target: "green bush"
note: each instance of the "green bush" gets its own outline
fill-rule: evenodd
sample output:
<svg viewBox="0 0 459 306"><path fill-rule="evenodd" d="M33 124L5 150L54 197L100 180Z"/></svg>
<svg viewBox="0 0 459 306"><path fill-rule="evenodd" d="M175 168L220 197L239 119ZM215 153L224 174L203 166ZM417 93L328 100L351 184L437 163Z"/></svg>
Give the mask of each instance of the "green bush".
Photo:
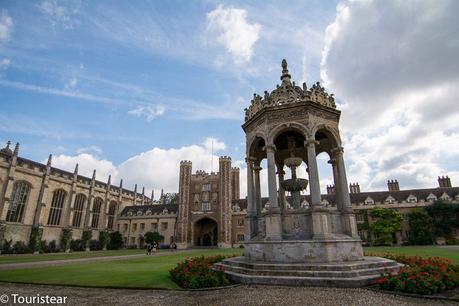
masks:
<svg viewBox="0 0 459 306"><path fill-rule="evenodd" d="M374 222L370 224L370 229L372 234L379 237L373 241L374 245L392 245L393 241L393 234L401 229L401 223L402 219L401 214L396 211L392 209L378 207L371 210L370 214Z"/></svg>
<svg viewBox="0 0 459 306"><path fill-rule="evenodd" d="M449 239L451 240L446 240L446 244L449 245L459 245L459 239Z"/></svg>
<svg viewBox="0 0 459 306"><path fill-rule="evenodd" d="M90 240L89 244L89 248L91 251L95 251L102 250L103 247L102 246L101 242L98 240Z"/></svg>
<svg viewBox="0 0 459 306"><path fill-rule="evenodd" d="M72 229L63 229L62 232L61 240L60 245L60 249L65 252L66 251L70 250L70 245L72 238Z"/></svg>
<svg viewBox="0 0 459 306"><path fill-rule="evenodd" d="M107 247L111 250L115 250L120 249L123 245L123 239L121 233L118 231L114 231L116 232L111 232L109 235L109 242Z"/></svg>
<svg viewBox="0 0 459 306"><path fill-rule="evenodd" d="M59 247L58 249L57 244L55 240L50 241L49 244L46 240L42 240L41 243L41 247L40 245L41 252L46 253L54 253L59 252Z"/></svg>
<svg viewBox="0 0 459 306"><path fill-rule="evenodd" d="M158 243L164 240L164 236L163 236L157 232L148 232L144 234L145 242L148 244L153 244L154 242Z"/></svg>
<svg viewBox="0 0 459 306"><path fill-rule="evenodd" d="M82 240L86 250L90 248L90 243L92 236L92 231L90 230L84 230L82 234L82 236L81 240Z"/></svg>
<svg viewBox="0 0 459 306"><path fill-rule="evenodd" d="M106 248L109 241L109 233L106 231L100 231L99 236L99 241L102 249L104 249Z"/></svg>
<svg viewBox="0 0 459 306"><path fill-rule="evenodd" d="M86 246L85 245L84 241L80 239L75 239L77 240L71 240L70 245L70 249L73 251L85 251Z"/></svg>
<svg viewBox="0 0 459 306"><path fill-rule="evenodd" d="M423 209L415 209L409 213L409 224L410 228L408 240L408 243L412 245L426 245L433 244L433 238L432 231L433 221L429 214Z"/></svg>
<svg viewBox="0 0 459 306"><path fill-rule="evenodd" d="M12 243L12 239L8 240L5 239L3 244L2 247L1 253L4 254L12 254L13 252Z"/></svg>
<svg viewBox="0 0 459 306"><path fill-rule="evenodd" d="M33 251L25 242L21 241L16 241L13 246L12 249L13 254L22 254L33 253Z"/></svg>
<svg viewBox="0 0 459 306"><path fill-rule="evenodd" d="M206 257L203 256L199 257L188 258L182 262L181 262L173 269L169 271L171 279L181 287L188 289L206 288L223 286L229 284L228 280L225 276L224 272L220 270L213 270L213 264L221 261L227 256L219 255Z"/></svg>

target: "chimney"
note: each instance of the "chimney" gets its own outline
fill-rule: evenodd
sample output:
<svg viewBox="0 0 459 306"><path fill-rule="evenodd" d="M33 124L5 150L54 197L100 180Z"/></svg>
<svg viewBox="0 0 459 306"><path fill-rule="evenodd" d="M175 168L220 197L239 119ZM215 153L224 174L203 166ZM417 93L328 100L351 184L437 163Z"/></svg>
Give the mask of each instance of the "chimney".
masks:
<svg viewBox="0 0 459 306"><path fill-rule="evenodd" d="M349 186L350 193L360 193L360 187L358 183L351 183Z"/></svg>
<svg viewBox="0 0 459 306"><path fill-rule="evenodd" d="M438 181L440 189L441 188L450 188L452 187L450 178L447 175L446 177L442 176L443 177L438 177Z"/></svg>
<svg viewBox="0 0 459 306"><path fill-rule="evenodd" d="M387 182L388 190L391 191L400 191L399 182L396 180L388 180Z"/></svg>
<svg viewBox="0 0 459 306"><path fill-rule="evenodd" d="M332 195L330 194L334 194L336 193L335 186L333 185L327 185L327 194Z"/></svg>

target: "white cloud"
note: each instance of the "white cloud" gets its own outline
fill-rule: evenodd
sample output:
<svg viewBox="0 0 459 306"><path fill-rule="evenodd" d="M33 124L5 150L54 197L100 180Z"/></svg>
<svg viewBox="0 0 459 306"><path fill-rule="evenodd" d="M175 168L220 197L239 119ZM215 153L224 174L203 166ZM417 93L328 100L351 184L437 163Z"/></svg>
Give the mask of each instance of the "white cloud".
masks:
<svg viewBox="0 0 459 306"><path fill-rule="evenodd" d="M128 111L128 114L133 116L140 117L145 117L146 121L148 121L149 122L165 113L165 107L162 105L154 105L156 106L150 105L146 105L144 106L138 106L134 109Z"/></svg>
<svg viewBox="0 0 459 306"><path fill-rule="evenodd" d="M41 12L46 15L53 26L60 25L63 29L68 30L73 29L78 23L77 19L73 16L79 11L75 7L71 8L66 7L58 4L58 1L54 0L47 0L40 3L38 7Z"/></svg>
<svg viewBox="0 0 459 306"><path fill-rule="evenodd" d="M204 147L209 151L210 150L214 152L215 152L227 149L226 148L226 146L224 142L220 141L217 138L209 137L205 139L203 143Z"/></svg>
<svg viewBox="0 0 459 306"><path fill-rule="evenodd" d="M7 42L10 38L11 32L13 25L13 21L11 17L9 15L7 10L3 9L2 9L0 13L0 43Z"/></svg>
<svg viewBox="0 0 459 306"><path fill-rule="evenodd" d="M78 83L78 79L74 77L70 78L65 84L65 88L71 90L69 89L74 89Z"/></svg>
<svg viewBox="0 0 459 306"><path fill-rule="evenodd" d="M11 60L7 58L3 58L5 59L0 60L0 70L3 70L8 68L11 62Z"/></svg>
<svg viewBox="0 0 459 306"><path fill-rule="evenodd" d="M455 12L459 11L459 3L455 1L425 1L421 4L414 2L393 1L352 1L339 4L334 22L327 28L321 68L321 75L327 88L337 96L342 110L342 127L349 180L359 180L363 189L385 189L387 179L398 178L402 188L415 187L433 187L437 176L449 173L454 174L452 170L458 167L459 150L456 145L459 139L459 109L456 105L459 98L459 38L456 34L459 28Z"/></svg>
<svg viewBox="0 0 459 306"><path fill-rule="evenodd" d="M116 166L110 161L99 158L92 154L86 152L102 150L96 146L92 146L88 148L82 148L77 156L59 155L53 157L53 167L57 167L69 171L73 171L76 163L79 163L79 172L83 175L91 177L94 168L97 172L97 179L103 181L107 179L110 173L112 176L112 182L117 184L121 178L126 188L133 188L134 184L138 184L139 190L144 185L149 194L153 188L157 195L163 187L165 192L178 192L179 174L179 166L181 160L191 160L193 163L193 173L197 170L214 171L218 171L218 163L219 157L211 154L211 148L207 145L210 138L206 138L202 144L185 146L180 148L161 149L157 147L134 156ZM217 149L222 151L227 146L217 138L213 138Z"/></svg>
<svg viewBox="0 0 459 306"><path fill-rule="evenodd" d="M216 41L225 47L228 53L232 54L233 60L237 63L249 62L254 52L254 46L259 38L261 27L258 23L249 23L247 19L247 11L243 9L229 8L219 5L217 8L207 14L207 31L211 34L216 35Z"/></svg>
<svg viewBox="0 0 459 306"><path fill-rule="evenodd" d="M104 152L103 151L99 146L95 145L91 145L87 147L84 147L77 149L77 153L79 154L86 153L91 154L91 153L96 155L100 155Z"/></svg>
<svg viewBox="0 0 459 306"><path fill-rule="evenodd" d="M86 153L82 153L76 156L61 155L53 156L52 161L52 166L58 168L72 172L78 162L79 166L79 174L92 178L93 170L96 169L96 179L102 181L106 181L111 173L114 178L118 173L118 171L111 161L100 159L90 154ZM46 163L46 160L42 162Z"/></svg>

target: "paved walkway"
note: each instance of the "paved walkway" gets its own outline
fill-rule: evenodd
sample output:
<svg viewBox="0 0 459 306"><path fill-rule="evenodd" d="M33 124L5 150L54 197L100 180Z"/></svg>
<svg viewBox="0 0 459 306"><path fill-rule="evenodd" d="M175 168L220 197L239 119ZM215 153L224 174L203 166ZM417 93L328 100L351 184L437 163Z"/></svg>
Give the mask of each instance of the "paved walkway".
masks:
<svg viewBox="0 0 459 306"><path fill-rule="evenodd" d="M189 291L145 290L113 289L87 288L52 286L0 283L0 299L6 294L11 303L13 293L23 296L63 296L67 297L67 305L200 305L335 305L382 305L386 306L421 305L457 305L457 303L445 301L406 297L380 293L364 289L299 287L295 288L262 286L242 286L226 289L210 291Z"/></svg>
<svg viewBox="0 0 459 306"><path fill-rule="evenodd" d="M52 265L54 266L59 265L63 265L79 263L89 263L103 261L107 261L121 259L126 259L142 257L147 257L147 254L135 254L133 255L105 256L101 257L95 257L79 258L69 259L51 260L30 262L14 263L0 264L0 271L15 269L33 268L46 267ZM152 257L165 256L177 253L185 252L187 250L180 250L175 252L160 252L156 254L150 256Z"/></svg>

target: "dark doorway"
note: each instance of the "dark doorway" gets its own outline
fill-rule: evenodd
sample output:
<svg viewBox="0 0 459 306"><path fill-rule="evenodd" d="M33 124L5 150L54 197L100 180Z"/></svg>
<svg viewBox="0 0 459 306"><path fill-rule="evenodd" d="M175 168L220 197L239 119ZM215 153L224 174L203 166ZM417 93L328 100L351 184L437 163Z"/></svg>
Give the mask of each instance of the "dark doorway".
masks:
<svg viewBox="0 0 459 306"><path fill-rule="evenodd" d="M195 246L216 246L218 241L218 229L216 221L209 218L204 218L197 221L194 226L194 242Z"/></svg>

